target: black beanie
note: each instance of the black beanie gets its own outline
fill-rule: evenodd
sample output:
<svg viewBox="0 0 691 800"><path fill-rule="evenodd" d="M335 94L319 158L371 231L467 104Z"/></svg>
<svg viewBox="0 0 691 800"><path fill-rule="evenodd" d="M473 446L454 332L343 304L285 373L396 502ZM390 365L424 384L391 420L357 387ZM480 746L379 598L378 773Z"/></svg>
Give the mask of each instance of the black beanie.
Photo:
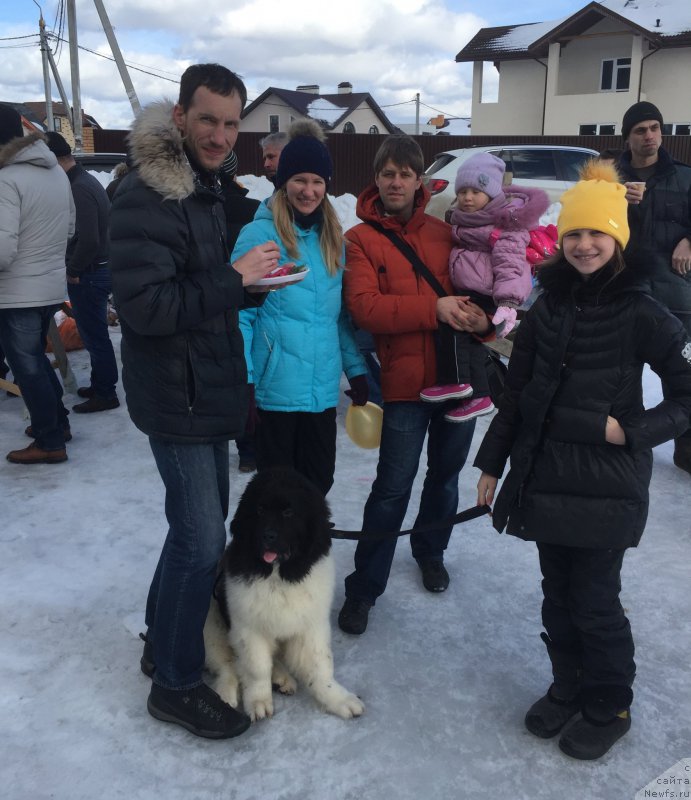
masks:
<svg viewBox="0 0 691 800"><path fill-rule="evenodd" d="M17 137L22 137L24 133L20 115L13 107L0 103L0 147Z"/></svg>
<svg viewBox="0 0 691 800"><path fill-rule="evenodd" d="M648 120L655 120L659 122L661 127L663 124L663 118L658 108L652 103L645 101L641 101L631 106L625 113L622 122L622 137L626 142L633 127L639 123Z"/></svg>
<svg viewBox="0 0 691 800"><path fill-rule="evenodd" d="M50 131L46 133L47 144L49 148L55 155L58 158L70 156L72 152L70 146L61 134L54 131Z"/></svg>
<svg viewBox="0 0 691 800"><path fill-rule="evenodd" d="M333 172L333 167L330 155L323 142L312 136L301 136L291 139L281 152L275 179L275 185L277 189L282 187L293 176L300 173L310 173L318 175L324 179L328 188Z"/></svg>

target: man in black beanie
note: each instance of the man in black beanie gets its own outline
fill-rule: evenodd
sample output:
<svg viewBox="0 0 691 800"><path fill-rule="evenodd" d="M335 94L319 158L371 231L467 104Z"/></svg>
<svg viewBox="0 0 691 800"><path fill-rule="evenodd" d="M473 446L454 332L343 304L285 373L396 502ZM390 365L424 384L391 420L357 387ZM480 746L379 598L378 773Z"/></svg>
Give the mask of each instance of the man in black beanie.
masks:
<svg viewBox="0 0 691 800"><path fill-rule="evenodd" d="M655 105L646 100L633 104L625 113L622 122L622 135L627 148L616 165L627 186L628 215L631 237L625 252L626 262L646 279L649 293L670 310L684 325L691 341L691 168L674 160L662 146L663 115ZM675 441L674 464L691 474L691 429Z"/></svg>

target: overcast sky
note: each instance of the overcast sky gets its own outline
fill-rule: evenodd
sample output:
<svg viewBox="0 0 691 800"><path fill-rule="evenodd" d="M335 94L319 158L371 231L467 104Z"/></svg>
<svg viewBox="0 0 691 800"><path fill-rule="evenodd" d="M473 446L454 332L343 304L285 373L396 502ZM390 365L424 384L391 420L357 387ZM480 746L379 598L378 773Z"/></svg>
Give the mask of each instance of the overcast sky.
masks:
<svg viewBox="0 0 691 800"><path fill-rule="evenodd" d="M174 96L180 73L191 63L216 60L244 76L251 101L270 86L292 89L304 84L319 84L323 93L335 93L339 82L350 81L355 92L369 92L395 123L415 122L415 93L421 93L421 123L441 111L448 116L470 116L473 65L454 63L455 54L483 27L562 19L585 5L585 0L525 0L521 4L505 0L486 0L482 3L459 0L348 0L341 3L321 0L176 0L105 0L105 5L141 104L162 96ZM38 41L39 8L34 0L2 0L0 7L0 101L44 100L41 58ZM82 107L104 127L128 128L133 115L114 62L81 48L79 59ZM92 0L76 0L79 46L110 57L110 50ZM47 32L59 35L69 38L60 0L44 0L42 6ZM68 45L52 41L58 68L71 101ZM60 99L54 81L53 99Z"/></svg>

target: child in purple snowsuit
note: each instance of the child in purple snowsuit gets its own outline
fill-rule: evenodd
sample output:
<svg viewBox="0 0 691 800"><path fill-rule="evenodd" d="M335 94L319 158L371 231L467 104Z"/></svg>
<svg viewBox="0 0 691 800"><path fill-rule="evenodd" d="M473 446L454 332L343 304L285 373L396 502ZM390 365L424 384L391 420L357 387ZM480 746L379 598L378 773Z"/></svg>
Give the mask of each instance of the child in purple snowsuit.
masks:
<svg viewBox="0 0 691 800"><path fill-rule="evenodd" d="M459 168L455 183L457 201L450 217L454 245L450 257L450 277L457 294L467 296L492 316L499 337L505 336L515 325L517 308L526 300L532 288L531 268L526 256L526 249L530 242L530 230L537 227L541 216L550 204L545 191L511 185L505 193L502 183L505 170L504 160L487 153L480 153L466 160ZM445 414L445 421L463 422L495 410L490 397L485 365L487 354L481 342L468 333L455 331L450 335L448 329L438 340L438 385L421 390L420 399L430 402L441 402L460 398L462 403Z"/></svg>

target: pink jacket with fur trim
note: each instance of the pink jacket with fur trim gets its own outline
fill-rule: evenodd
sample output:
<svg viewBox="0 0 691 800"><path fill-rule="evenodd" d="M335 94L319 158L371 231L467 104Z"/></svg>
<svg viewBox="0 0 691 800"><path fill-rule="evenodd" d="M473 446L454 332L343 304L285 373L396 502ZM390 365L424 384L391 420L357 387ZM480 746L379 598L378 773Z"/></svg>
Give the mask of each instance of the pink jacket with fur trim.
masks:
<svg viewBox="0 0 691 800"><path fill-rule="evenodd" d="M454 209L451 216L453 246L449 263L451 280L456 292L460 294L469 290L492 298L496 306L518 307L526 300L532 288L531 269L526 257L526 247L530 241L529 231L537 226L549 203L546 193L542 190L511 185L507 189L507 194L502 193L493 199L480 211L469 213ZM500 231L498 238L490 236L497 227Z"/></svg>

